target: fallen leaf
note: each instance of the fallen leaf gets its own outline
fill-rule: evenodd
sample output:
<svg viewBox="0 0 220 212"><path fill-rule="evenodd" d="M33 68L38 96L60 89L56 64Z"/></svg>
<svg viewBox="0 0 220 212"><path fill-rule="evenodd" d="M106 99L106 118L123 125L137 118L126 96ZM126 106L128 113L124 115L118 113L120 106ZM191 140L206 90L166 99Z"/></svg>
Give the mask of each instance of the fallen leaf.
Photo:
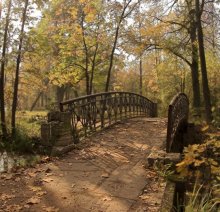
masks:
<svg viewBox="0 0 220 212"><path fill-rule="evenodd" d="M58 212L60 210L58 208L52 207L47 207L45 206L43 207L44 211L49 212Z"/></svg>
<svg viewBox="0 0 220 212"><path fill-rule="evenodd" d="M50 161L50 157L46 156L41 158L41 162L44 163Z"/></svg>
<svg viewBox="0 0 220 212"><path fill-rule="evenodd" d="M49 168L48 167L45 171L45 173L50 173L52 170Z"/></svg>
<svg viewBox="0 0 220 212"><path fill-rule="evenodd" d="M42 190L42 188L37 186L29 186L29 189L35 192L38 192Z"/></svg>
<svg viewBox="0 0 220 212"><path fill-rule="evenodd" d="M108 201L112 200L112 198L107 196L102 199L104 201Z"/></svg>
<svg viewBox="0 0 220 212"><path fill-rule="evenodd" d="M18 182L22 179L20 177L16 177L14 180L16 182Z"/></svg>
<svg viewBox="0 0 220 212"><path fill-rule="evenodd" d="M9 180L12 179L13 175L12 174L8 174L7 176L6 174L5 180Z"/></svg>
<svg viewBox="0 0 220 212"><path fill-rule="evenodd" d="M109 174L108 173L104 173L100 176L103 178L109 178Z"/></svg>
<svg viewBox="0 0 220 212"><path fill-rule="evenodd" d="M48 183L54 180L51 178L45 178L41 180Z"/></svg>
<svg viewBox="0 0 220 212"><path fill-rule="evenodd" d="M36 177L36 173L32 172L28 172L28 175L31 177Z"/></svg>
<svg viewBox="0 0 220 212"><path fill-rule="evenodd" d="M48 193L45 191L40 191L35 194L40 197Z"/></svg>
<svg viewBox="0 0 220 212"><path fill-rule="evenodd" d="M26 203L28 204L32 204L30 205L35 204L36 204L40 203L40 199L37 197L33 197L29 199L28 199Z"/></svg>
<svg viewBox="0 0 220 212"><path fill-rule="evenodd" d="M30 207L31 206L27 204L23 206L25 207L23 208L25 208L29 209Z"/></svg>
<svg viewBox="0 0 220 212"><path fill-rule="evenodd" d="M142 195L139 197L143 200L145 200L149 198L150 197L146 195Z"/></svg>
<svg viewBox="0 0 220 212"><path fill-rule="evenodd" d="M15 197L15 195L3 194L0 196L0 200L5 201L5 200L9 200Z"/></svg>
<svg viewBox="0 0 220 212"><path fill-rule="evenodd" d="M18 212L22 210L22 206L14 204L12 205L10 205L6 206L6 207L5 211L12 212L13 211L14 212Z"/></svg>

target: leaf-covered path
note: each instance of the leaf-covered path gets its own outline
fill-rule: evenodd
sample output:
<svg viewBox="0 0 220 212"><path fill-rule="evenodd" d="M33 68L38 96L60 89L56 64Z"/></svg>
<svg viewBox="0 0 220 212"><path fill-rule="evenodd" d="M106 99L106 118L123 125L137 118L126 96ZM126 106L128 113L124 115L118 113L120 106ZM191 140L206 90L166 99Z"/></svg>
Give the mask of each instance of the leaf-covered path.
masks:
<svg viewBox="0 0 220 212"><path fill-rule="evenodd" d="M119 211L158 211L162 198L164 187L164 183L154 171L145 167L146 163L146 159L150 152L163 149L166 135L166 120L153 118L137 118L121 123L115 125L86 139L78 145L78 148L59 159L47 162L46 164L41 164L34 168L19 171L13 174L2 174L0 181L1 185L0 194L0 211L55 211L70 212L75 211L79 212L90 211L110 211L114 212Z"/></svg>

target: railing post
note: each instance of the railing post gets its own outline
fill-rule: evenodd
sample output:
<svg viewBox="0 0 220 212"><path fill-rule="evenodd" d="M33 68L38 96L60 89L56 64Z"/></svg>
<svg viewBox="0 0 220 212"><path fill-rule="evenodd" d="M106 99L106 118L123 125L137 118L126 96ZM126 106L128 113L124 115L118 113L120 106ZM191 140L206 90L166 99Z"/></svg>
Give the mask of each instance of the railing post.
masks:
<svg viewBox="0 0 220 212"><path fill-rule="evenodd" d="M158 107L157 103L153 103L153 116L151 117L157 117L158 115Z"/></svg>
<svg viewBox="0 0 220 212"><path fill-rule="evenodd" d="M167 132L166 147L166 152L170 152L171 137L172 131L172 117L173 105L169 105L168 112L168 119L167 128Z"/></svg>
<svg viewBox="0 0 220 212"><path fill-rule="evenodd" d="M60 108L60 112L63 112L63 107L62 103L59 104Z"/></svg>

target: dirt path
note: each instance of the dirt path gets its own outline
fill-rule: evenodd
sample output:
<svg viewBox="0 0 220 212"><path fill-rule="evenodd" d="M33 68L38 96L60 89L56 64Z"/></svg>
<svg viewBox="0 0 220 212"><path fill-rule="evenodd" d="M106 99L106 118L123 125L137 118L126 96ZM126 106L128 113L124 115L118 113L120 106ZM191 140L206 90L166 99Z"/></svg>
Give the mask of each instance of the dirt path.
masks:
<svg viewBox="0 0 220 212"><path fill-rule="evenodd" d="M34 168L20 171L13 174L2 174L0 181L0 211L53 211L70 212L74 211L79 212L94 211L101 212L107 211L111 212L138 211L158 211L162 198L164 187L164 183L153 170L145 168L146 158L152 150L162 149L164 145L166 134L166 120L162 119L143 118L141 119L133 119L126 122L115 125L86 139L79 145L79 149L74 150L63 157L45 164L41 164Z"/></svg>

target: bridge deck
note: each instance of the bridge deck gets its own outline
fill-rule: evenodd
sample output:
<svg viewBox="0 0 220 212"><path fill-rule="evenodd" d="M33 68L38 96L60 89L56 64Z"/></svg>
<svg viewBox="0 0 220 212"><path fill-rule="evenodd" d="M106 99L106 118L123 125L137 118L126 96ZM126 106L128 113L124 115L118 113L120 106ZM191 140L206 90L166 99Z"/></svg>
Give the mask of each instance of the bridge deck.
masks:
<svg viewBox="0 0 220 212"><path fill-rule="evenodd" d="M39 184L42 190L48 192L42 197L40 204L34 204L30 207L35 211L44 211L41 209L51 206L58 208L63 212L82 211L108 211L112 212L121 211L158 211L162 197L164 187L164 183L158 180L157 174L152 170L145 168L146 158L152 150L164 149L164 144L166 136L166 119L152 118L135 118L112 126L86 139L80 144L79 149L73 151L60 159L45 165L41 165L40 169L46 170L44 172L40 172L27 183L30 186Z"/></svg>

